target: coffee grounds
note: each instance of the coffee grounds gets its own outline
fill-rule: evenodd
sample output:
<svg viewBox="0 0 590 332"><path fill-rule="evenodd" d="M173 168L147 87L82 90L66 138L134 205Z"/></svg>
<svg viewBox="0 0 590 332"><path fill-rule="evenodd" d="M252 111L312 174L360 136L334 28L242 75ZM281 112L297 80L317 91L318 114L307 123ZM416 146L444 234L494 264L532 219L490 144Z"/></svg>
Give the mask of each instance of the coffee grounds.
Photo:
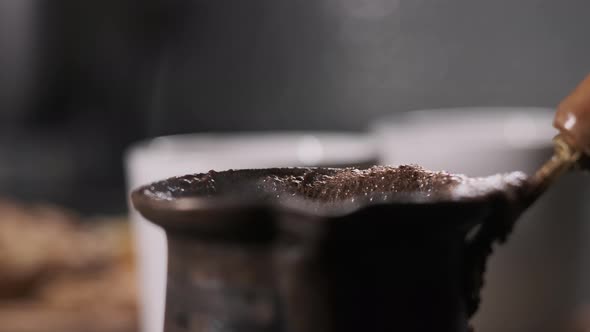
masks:
<svg viewBox="0 0 590 332"><path fill-rule="evenodd" d="M428 171L418 166L411 165L398 167L376 166L361 170L353 168L336 169L309 169L301 175L289 175L285 176L273 175L266 176L258 186L262 192L277 193L277 199L286 196L295 196L316 202L325 203L353 202L357 199L378 200L388 200L398 194L420 194L425 197L440 194L459 184L460 178L444 172L434 172Z"/></svg>
<svg viewBox="0 0 590 332"><path fill-rule="evenodd" d="M278 199L291 197L325 203L352 201L359 198L386 200L393 198L397 194L419 194L424 197L448 195L451 189L461 183L463 177L443 172L433 172L414 165L396 167L378 166L360 170L353 168L334 169L326 168L293 168L258 170L231 170L220 172L211 171L207 173L177 177L155 183L145 187L143 192L153 198L167 200L184 197L212 197L241 195L248 194L245 198Z"/></svg>
<svg viewBox="0 0 590 332"><path fill-rule="evenodd" d="M266 201L279 200L299 200L320 207L334 206L336 204L382 202L401 200L450 200L485 196L493 193L508 192L513 188L521 187L526 180L525 176L518 172L481 178L468 178L462 175L455 175L444 172L434 172L415 165L404 165L399 167L383 166L374 166L367 169L345 168L340 169L324 168L285 168L250 170L230 170L221 172L211 171L207 173L177 177L158 182L142 188L145 195L158 200L171 200L184 197L197 197L206 198L219 197Z"/></svg>

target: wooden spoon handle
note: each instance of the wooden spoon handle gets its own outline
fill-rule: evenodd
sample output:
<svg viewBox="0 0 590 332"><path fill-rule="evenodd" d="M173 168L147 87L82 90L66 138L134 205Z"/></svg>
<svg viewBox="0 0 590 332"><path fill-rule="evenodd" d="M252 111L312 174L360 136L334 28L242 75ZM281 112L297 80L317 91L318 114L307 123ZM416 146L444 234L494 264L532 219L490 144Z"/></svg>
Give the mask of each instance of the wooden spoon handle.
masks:
<svg viewBox="0 0 590 332"><path fill-rule="evenodd" d="M532 202L546 190L551 183L563 173L575 166L585 168L589 166L581 162L587 160L590 156L590 74L566 97L562 100L557 109L554 120L554 125L560 132L558 136L554 138L554 147L555 149L553 157L543 165L530 180L531 186L530 197Z"/></svg>
<svg viewBox="0 0 590 332"><path fill-rule="evenodd" d="M560 131L560 135L566 143L575 149L590 156L590 74L559 104L554 120L554 126Z"/></svg>

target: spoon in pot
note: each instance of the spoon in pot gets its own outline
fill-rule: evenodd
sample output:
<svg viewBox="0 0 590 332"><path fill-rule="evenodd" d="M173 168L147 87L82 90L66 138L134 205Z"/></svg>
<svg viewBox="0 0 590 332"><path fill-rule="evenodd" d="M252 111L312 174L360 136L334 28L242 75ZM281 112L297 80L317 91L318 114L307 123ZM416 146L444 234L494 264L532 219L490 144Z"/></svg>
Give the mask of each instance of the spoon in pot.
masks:
<svg viewBox="0 0 590 332"><path fill-rule="evenodd" d="M520 213L537 200L554 181L563 173L573 168L580 168L590 170L590 74L558 105L553 125L559 130L559 134L553 139L554 145L554 155L528 180L522 195L518 200L522 202L507 219L512 222L500 224L500 227L497 222L485 223L472 239L469 244L471 256L469 264L474 272L471 279L473 283L470 288L477 291L471 294L468 306L470 315L475 313L479 305L479 291L483 285L483 277L487 260L492 251L494 243L505 241Z"/></svg>
<svg viewBox="0 0 590 332"><path fill-rule="evenodd" d="M586 159L590 156L590 75L588 75L558 106L553 125L559 130L559 134L554 138L554 153L551 159L542 166L530 180L533 190L540 195L555 179L568 170L575 167L588 168L585 164Z"/></svg>

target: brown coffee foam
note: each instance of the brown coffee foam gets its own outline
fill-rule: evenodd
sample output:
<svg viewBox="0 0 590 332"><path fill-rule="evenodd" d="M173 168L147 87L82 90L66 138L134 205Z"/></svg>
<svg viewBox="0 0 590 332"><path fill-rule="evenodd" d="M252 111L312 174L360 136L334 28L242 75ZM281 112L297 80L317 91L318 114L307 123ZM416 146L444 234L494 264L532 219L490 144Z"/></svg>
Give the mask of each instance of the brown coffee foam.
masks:
<svg viewBox="0 0 590 332"><path fill-rule="evenodd" d="M394 201L402 197L406 198L410 197L417 200L453 200L480 197L496 192L515 190L526 185L526 176L518 172L481 178L470 178L445 172L434 172L415 165L404 165L399 167L383 166L375 166L366 169L346 168L337 169L325 168L285 168L250 170L230 170L221 172L211 171L207 173L177 177L154 183L143 188L143 194L154 200L172 200L185 197L202 198L236 198L242 200L300 200L321 204L365 201L376 202Z"/></svg>

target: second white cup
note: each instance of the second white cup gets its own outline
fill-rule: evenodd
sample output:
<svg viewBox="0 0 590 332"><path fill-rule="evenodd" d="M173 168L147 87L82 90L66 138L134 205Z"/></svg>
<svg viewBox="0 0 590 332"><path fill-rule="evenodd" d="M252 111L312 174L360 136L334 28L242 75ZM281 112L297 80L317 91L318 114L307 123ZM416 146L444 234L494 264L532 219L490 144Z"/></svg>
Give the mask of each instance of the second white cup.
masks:
<svg viewBox="0 0 590 332"><path fill-rule="evenodd" d="M586 247L583 233L586 229L584 187L589 186L590 178L578 174L566 174L530 209L519 220L507 244L497 248L489 261L480 309L474 318L475 330L481 332L510 332L531 331L542 332L565 331L577 309L585 300L581 296L585 287L583 277L588 275L589 266L583 260ZM553 109L511 107L497 108L471 108L426 110L394 115L376 122L373 129L383 162L389 164L400 164L415 163L433 170L443 170L475 176L482 176L519 170L531 174L552 155L552 138L558 132L552 127Z"/></svg>

